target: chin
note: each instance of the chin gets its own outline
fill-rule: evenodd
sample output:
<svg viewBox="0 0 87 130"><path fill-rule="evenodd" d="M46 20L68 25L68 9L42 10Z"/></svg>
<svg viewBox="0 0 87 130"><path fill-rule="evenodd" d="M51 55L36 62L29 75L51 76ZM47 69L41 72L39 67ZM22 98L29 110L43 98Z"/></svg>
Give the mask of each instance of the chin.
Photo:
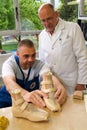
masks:
<svg viewBox="0 0 87 130"><path fill-rule="evenodd" d="M32 67L33 64L29 64L28 67Z"/></svg>
<svg viewBox="0 0 87 130"><path fill-rule="evenodd" d="M47 28L47 32L52 33L53 31L54 30L48 29Z"/></svg>

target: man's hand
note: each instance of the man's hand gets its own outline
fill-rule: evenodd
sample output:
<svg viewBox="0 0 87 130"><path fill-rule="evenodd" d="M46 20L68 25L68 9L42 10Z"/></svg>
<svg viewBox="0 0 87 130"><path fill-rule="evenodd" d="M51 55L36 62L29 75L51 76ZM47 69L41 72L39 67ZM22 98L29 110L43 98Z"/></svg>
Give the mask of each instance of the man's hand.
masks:
<svg viewBox="0 0 87 130"><path fill-rule="evenodd" d="M39 107L43 108L44 106L45 108L45 103L43 99L43 97L47 98L48 97L47 94L46 94L39 90L35 90L35 91L25 93L23 97L25 101L30 102L31 102Z"/></svg>
<svg viewBox="0 0 87 130"><path fill-rule="evenodd" d="M60 105L64 104L67 98L67 94L66 90L61 82L54 76L52 77L54 86L56 89L55 95L54 95L58 103L62 104Z"/></svg>
<svg viewBox="0 0 87 130"><path fill-rule="evenodd" d="M56 92L55 93L55 97L58 103L62 105L63 104L64 104L67 98L67 94L65 88L61 85L59 85Z"/></svg>
<svg viewBox="0 0 87 130"><path fill-rule="evenodd" d="M77 84L75 90L85 90L85 85L81 84Z"/></svg>

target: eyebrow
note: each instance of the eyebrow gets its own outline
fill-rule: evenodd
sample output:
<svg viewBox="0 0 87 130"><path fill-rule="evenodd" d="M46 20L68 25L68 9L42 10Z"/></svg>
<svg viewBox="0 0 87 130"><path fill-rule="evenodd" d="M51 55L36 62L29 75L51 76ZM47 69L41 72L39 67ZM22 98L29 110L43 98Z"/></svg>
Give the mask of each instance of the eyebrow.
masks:
<svg viewBox="0 0 87 130"><path fill-rule="evenodd" d="M25 54L22 56L27 56L27 57L31 56L35 56L37 54L35 53L31 54Z"/></svg>

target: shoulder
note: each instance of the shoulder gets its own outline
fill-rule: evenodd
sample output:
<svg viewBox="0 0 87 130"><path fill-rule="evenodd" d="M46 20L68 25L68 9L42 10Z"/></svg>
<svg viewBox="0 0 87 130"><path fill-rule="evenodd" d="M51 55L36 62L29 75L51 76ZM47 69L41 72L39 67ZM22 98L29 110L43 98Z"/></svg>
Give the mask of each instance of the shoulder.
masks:
<svg viewBox="0 0 87 130"><path fill-rule="evenodd" d="M39 67L37 68L42 67L44 66L44 64L41 60L37 59L36 59L34 64L33 67Z"/></svg>
<svg viewBox="0 0 87 130"><path fill-rule="evenodd" d="M15 66L16 62L14 56L15 55L12 55L6 59L3 65L8 66L6 65Z"/></svg>
<svg viewBox="0 0 87 130"><path fill-rule="evenodd" d="M80 25L79 27L78 23L70 21L64 21L63 19L65 27L68 27L69 29L72 28L80 28Z"/></svg>
<svg viewBox="0 0 87 130"><path fill-rule="evenodd" d="M40 32L39 37L40 37L44 35L44 37L47 33L45 29L44 29Z"/></svg>
<svg viewBox="0 0 87 130"><path fill-rule="evenodd" d="M80 32L78 33L82 32L80 26L79 27L78 23L69 21L67 21L60 19L60 24L64 26L64 30L66 30L67 31L75 34L76 32Z"/></svg>

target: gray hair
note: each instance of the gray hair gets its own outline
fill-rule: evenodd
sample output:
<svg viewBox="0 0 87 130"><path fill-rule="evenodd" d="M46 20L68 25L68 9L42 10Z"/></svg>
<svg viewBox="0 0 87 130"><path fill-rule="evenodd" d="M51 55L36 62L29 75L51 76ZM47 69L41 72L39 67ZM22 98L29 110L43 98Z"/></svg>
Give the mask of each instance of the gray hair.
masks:
<svg viewBox="0 0 87 130"><path fill-rule="evenodd" d="M25 40L21 40L18 45L18 49L17 49L18 51L20 47L23 46L28 46L26 47L30 48L34 47L34 44L31 40L27 39L23 39Z"/></svg>

